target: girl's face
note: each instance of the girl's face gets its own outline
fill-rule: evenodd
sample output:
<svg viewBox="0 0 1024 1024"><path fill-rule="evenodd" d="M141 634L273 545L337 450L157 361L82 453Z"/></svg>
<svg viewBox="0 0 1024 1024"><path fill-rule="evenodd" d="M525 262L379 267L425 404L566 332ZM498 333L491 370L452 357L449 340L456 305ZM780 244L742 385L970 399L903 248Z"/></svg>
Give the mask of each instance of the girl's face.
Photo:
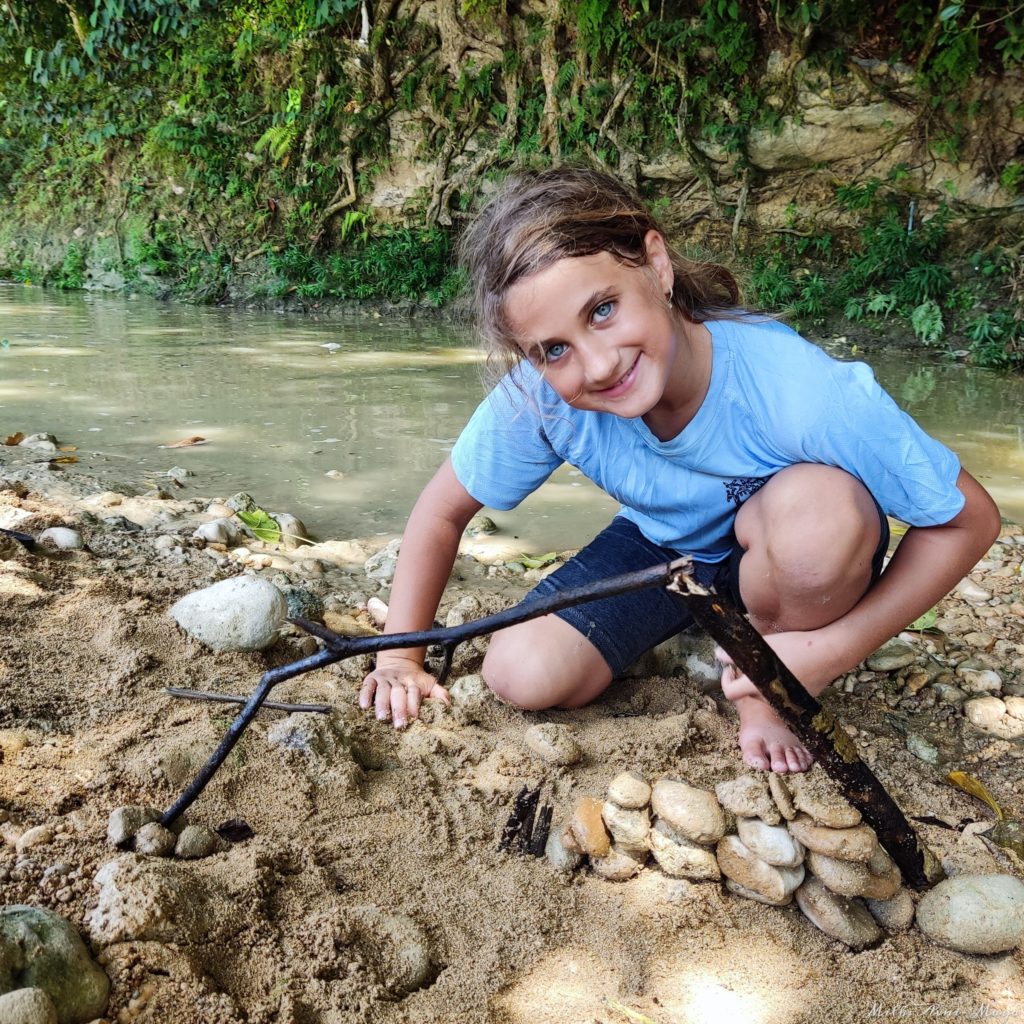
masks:
<svg viewBox="0 0 1024 1024"><path fill-rule="evenodd" d="M666 299L673 282L673 268L661 235L652 230L645 238L648 266L635 268L621 263L608 253L561 260L512 286L505 296L506 317L525 356L544 373L545 378L563 400L576 409L607 412L626 418L644 416L664 401L670 402L677 388L686 386L677 367L677 326Z"/></svg>

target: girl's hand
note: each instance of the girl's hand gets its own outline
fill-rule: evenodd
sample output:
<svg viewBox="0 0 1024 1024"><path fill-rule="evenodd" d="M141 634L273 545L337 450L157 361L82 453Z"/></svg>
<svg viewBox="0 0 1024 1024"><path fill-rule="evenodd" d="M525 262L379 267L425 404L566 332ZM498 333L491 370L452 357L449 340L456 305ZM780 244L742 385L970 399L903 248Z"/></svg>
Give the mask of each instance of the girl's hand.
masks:
<svg viewBox="0 0 1024 1024"><path fill-rule="evenodd" d="M381 721L393 720L395 728L404 728L410 719L417 718L422 699L438 699L450 704L448 692L414 659L391 658L381 664L366 676L361 687L359 698L360 707L367 709L374 706L377 719Z"/></svg>

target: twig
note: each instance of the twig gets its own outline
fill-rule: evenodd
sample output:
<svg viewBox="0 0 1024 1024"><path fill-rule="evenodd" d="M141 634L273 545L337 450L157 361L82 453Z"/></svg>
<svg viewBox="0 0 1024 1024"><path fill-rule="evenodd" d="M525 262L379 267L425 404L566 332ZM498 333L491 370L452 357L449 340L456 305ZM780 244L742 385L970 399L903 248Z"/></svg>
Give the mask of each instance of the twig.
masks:
<svg viewBox="0 0 1024 1024"><path fill-rule="evenodd" d="M245 704L249 698L242 696L179 688L165 687L165 692L173 696L191 700L230 703ZM334 710L331 705L311 704L292 704L267 701L261 706L265 708L293 712L306 712L328 714Z"/></svg>

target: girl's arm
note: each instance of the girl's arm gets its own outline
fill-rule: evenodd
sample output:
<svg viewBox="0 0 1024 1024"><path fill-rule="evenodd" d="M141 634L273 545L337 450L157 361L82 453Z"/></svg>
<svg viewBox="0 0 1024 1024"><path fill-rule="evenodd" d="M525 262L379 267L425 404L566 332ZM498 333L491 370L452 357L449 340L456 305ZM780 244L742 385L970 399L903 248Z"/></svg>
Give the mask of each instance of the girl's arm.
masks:
<svg viewBox="0 0 1024 1024"><path fill-rule="evenodd" d="M879 580L850 612L828 625L815 630L784 632L765 637L768 643L812 695L817 696L829 683L852 668L944 597L969 572L999 535L1000 515L990 496L973 477L961 468L956 484L965 497L965 506L950 522L939 526L909 528Z"/></svg>
<svg viewBox="0 0 1024 1024"><path fill-rule="evenodd" d="M469 521L482 507L460 484L453 471L450 459L446 461L426 486L415 504L404 532L392 587L384 633L394 633L430 629L453 566L462 534ZM392 719L396 728L404 727L410 718L417 717L421 700L426 697L447 700L447 692L423 667L425 648L386 650L377 656L375 669L365 677L360 692L360 706L367 710L373 703L379 720Z"/></svg>

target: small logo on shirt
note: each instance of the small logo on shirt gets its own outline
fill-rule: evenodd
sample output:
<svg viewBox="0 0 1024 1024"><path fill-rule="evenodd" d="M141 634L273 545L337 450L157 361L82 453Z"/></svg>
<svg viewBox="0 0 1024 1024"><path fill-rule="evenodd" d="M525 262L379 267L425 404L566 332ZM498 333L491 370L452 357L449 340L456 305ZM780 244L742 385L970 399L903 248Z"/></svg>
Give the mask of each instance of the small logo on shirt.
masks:
<svg viewBox="0 0 1024 1024"><path fill-rule="evenodd" d="M737 508L767 483L769 478L740 478L722 482L726 491L726 497L728 501L734 502Z"/></svg>

